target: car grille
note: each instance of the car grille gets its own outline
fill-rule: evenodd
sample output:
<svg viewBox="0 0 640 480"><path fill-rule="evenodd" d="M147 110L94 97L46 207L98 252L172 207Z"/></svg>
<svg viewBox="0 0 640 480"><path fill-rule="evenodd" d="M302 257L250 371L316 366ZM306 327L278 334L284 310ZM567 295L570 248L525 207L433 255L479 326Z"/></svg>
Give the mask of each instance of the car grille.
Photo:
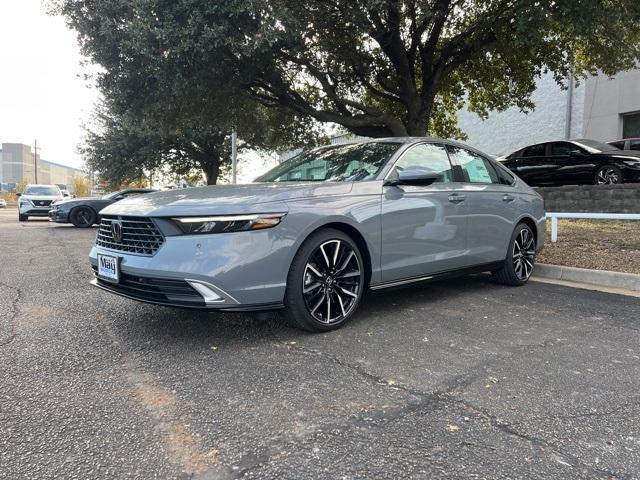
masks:
<svg viewBox="0 0 640 480"><path fill-rule="evenodd" d="M31 200L32 203L37 207L47 207L51 205L52 201L53 200Z"/></svg>
<svg viewBox="0 0 640 480"><path fill-rule="evenodd" d="M96 239L96 245L113 250L125 252L138 255L153 256L164 242L164 237L154 224L149 218L139 217L126 217L102 216ZM112 225L115 221L121 222L122 230L121 239L115 240Z"/></svg>
<svg viewBox="0 0 640 480"><path fill-rule="evenodd" d="M205 306L202 296L190 285L185 280L152 278L121 273L119 283L114 283L103 280L97 276L97 266L93 265L92 266L97 281L100 286L115 293L118 293L143 301L155 303L197 308Z"/></svg>

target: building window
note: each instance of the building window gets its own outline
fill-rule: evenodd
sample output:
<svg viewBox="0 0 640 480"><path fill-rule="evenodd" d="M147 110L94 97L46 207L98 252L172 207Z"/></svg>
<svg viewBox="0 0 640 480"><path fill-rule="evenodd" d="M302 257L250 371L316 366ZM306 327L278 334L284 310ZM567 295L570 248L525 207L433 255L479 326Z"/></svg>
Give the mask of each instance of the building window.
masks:
<svg viewBox="0 0 640 480"><path fill-rule="evenodd" d="M632 114L623 115L622 119L623 121L623 138L635 138L640 137L640 111Z"/></svg>

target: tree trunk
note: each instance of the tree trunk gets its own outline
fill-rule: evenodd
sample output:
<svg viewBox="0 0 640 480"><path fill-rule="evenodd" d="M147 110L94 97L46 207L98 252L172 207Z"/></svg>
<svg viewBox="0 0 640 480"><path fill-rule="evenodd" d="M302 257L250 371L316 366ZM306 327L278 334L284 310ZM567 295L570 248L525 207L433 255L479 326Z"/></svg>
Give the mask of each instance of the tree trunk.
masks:
<svg viewBox="0 0 640 480"><path fill-rule="evenodd" d="M206 179L207 185L216 185L219 173L220 163L219 157L213 156L200 160L200 164L203 171Z"/></svg>

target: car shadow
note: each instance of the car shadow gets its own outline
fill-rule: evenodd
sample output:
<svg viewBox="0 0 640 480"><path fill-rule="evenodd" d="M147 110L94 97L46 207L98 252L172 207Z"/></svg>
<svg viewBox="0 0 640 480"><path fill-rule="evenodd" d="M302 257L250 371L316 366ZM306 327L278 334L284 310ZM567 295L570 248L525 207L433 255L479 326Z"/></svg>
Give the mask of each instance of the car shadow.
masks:
<svg viewBox="0 0 640 480"><path fill-rule="evenodd" d="M288 342L320 335L359 335L365 330L371 328L372 322L382 326L391 316L401 323L403 312L427 309L430 304L444 298L449 302L458 298L462 299L475 292L484 292L488 295L496 289L506 288L494 283L488 274L479 274L417 285L369 294L364 298L359 310L349 322L339 330L322 334L313 334L289 326L283 311L243 313L190 311L137 303L138 308L127 308L124 315L119 315L113 320L120 336L127 336L129 343L133 337L145 348L154 343L158 349L169 344L194 347L210 345L214 343L256 345L263 343Z"/></svg>

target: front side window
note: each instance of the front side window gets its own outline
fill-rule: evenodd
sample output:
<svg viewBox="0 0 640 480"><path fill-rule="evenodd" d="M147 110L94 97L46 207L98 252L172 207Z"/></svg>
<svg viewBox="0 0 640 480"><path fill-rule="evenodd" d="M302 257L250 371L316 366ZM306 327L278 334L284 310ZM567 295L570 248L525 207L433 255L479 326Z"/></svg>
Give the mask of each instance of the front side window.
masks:
<svg viewBox="0 0 640 480"><path fill-rule="evenodd" d="M576 150L578 148L572 144L565 142L557 142L551 144L551 156L570 156L572 150Z"/></svg>
<svg viewBox="0 0 640 480"><path fill-rule="evenodd" d="M27 187L23 193L26 195L32 195L53 196L60 196L61 194L60 189L56 186L31 186Z"/></svg>
<svg viewBox="0 0 640 480"><path fill-rule="evenodd" d="M471 151L459 147L455 147L456 156L461 167L466 181L471 183L492 184L497 184L501 183L493 166L489 160Z"/></svg>
<svg viewBox="0 0 640 480"><path fill-rule="evenodd" d="M640 150L640 140L634 140L630 141L629 149L632 150L636 150L636 151Z"/></svg>
<svg viewBox="0 0 640 480"><path fill-rule="evenodd" d="M369 142L367 143L343 145L319 148L308 152L304 152L281 164L257 179L256 182L322 182L327 181L338 182L343 181L347 182L369 180L374 179L380 170L390 159L402 144L393 142Z"/></svg>
<svg viewBox="0 0 640 480"><path fill-rule="evenodd" d="M533 157L544 156L545 154L546 148L546 144L537 144L539 145L534 145L524 149L522 156L525 157Z"/></svg>
<svg viewBox="0 0 640 480"><path fill-rule="evenodd" d="M619 149L623 150L625 145L625 141L623 139L622 141L610 142L609 144L614 147Z"/></svg>
<svg viewBox="0 0 640 480"><path fill-rule="evenodd" d="M395 175L409 167L420 167L429 169L435 171L440 175L436 181L442 183L448 183L453 182L453 173L450 161L446 150L444 146L435 144L419 144L409 149L400 159L396 164L395 169Z"/></svg>

